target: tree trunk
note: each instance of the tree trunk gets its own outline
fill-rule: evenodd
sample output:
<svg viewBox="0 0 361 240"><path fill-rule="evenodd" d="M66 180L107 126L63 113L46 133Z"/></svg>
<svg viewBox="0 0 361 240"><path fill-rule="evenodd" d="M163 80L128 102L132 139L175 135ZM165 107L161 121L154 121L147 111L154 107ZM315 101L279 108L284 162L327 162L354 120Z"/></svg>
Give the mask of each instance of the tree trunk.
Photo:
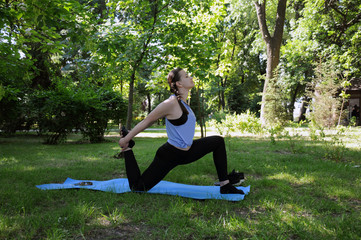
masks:
<svg viewBox="0 0 361 240"><path fill-rule="evenodd" d="M219 88L218 93L218 100L219 98L218 105L218 111L220 111L222 107L222 101L221 103L222 96L221 95L221 91ZM218 83L218 86L220 86L220 83Z"/></svg>
<svg viewBox="0 0 361 240"><path fill-rule="evenodd" d="M50 89L52 84L50 73L49 65L49 61L50 57L48 52L43 52L39 50L40 44L38 43L28 43L31 49L27 52L31 55L32 59L37 59L34 63L33 74L33 80L32 78L31 88L36 89Z"/></svg>
<svg viewBox="0 0 361 240"><path fill-rule="evenodd" d="M130 81L129 88L128 106L127 116L126 127L127 129L131 129L131 125L133 116L133 102L134 84L135 80L136 68L133 68L133 70Z"/></svg>
<svg viewBox="0 0 361 240"><path fill-rule="evenodd" d="M294 104L295 104L297 95L299 90L301 86L300 87L300 83L297 83L296 87L293 94L292 95L291 101L288 106L288 113L290 117L291 122L292 121L294 120L293 117L294 107L295 109Z"/></svg>
<svg viewBox="0 0 361 240"><path fill-rule="evenodd" d="M307 109L307 107L309 103L310 99L308 97L304 97L304 101L303 99L302 104L300 110L300 114L298 120L298 122L306 120L306 116L305 116Z"/></svg>
<svg viewBox="0 0 361 240"><path fill-rule="evenodd" d="M201 138L203 138L204 137L203 132L203 123L202 112L201 99L200 95L199 86L197 88L197 101L198 113L198 117L201 129Z"/></svg>
<svg viewBox="0 0 361 240"><path fill-rule="evenodd" d="M147 107L148 109L147 110L149 115L151 111L151 97L149 93L147 94L148 106Z"/></svg>
<svg viewBox="0 0 361 240"><path fill-rule="evenodd" d="M219 77L220 81L219 79L218 86L219 87L218 94L218 100L219 98L218 105L218 111L222 110L220 109L224 110L225 106L224 95L224 89L223 78L221 77ZM220 58L221 54L218 54L217 63L217 69L219 68Z"/></svg>
<svg viewBox="0 0 361 240"><path fill-rule="evenodd" d="M133 107L133 103L134 85L136 73L138 70L144 58L148 53L148 49L150 42L153 37L154 32L157 21L157 14L159 13L158 9L158 5L156 1L150 0L152 10L152 14L153 20L152 27L146 40L143 44L143 46L139 58L134 62L132 75L131 76L129 87L128 108L126 126L129 129L131 129L133 115L132 113Z"/></svg>
<svg viewBox="0 0 361 240"><path fill-rule="evenodd" d="M221 83L220 98L220 102L222 110L224 111L225 109L225 94L224 96L225 88L225 82L222 77L220 81Z"/></svg>
<svg viewBox="0 0 361 240"><path fill-rule="evenodd" d="M263 90L261 110L261 119L262 125L266 125L265 115L264 117L266 100L265 98L269 82L274 76L274 72L277 67L279 63L280 49L282 41L285 18L286 6L287 0L279 0L278 2L276 22L275 28L273 37L270 34L266 21L266 0L264 0L262 3L254 2L256 8L258 20L259 25L262 36L266 44L267 48L267 70L266 77Z"/></svg>

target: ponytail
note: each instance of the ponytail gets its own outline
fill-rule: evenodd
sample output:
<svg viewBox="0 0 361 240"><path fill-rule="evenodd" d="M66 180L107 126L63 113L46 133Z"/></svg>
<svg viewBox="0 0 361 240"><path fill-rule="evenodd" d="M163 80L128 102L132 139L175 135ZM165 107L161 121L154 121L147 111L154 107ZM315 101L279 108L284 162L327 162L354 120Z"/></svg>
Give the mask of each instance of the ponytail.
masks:
<svg viewBox="0 0 361 240"><path fill-rule="evenodd" d="M184 69L180 68L176 68L169 73L167 78L169 86L170 86L170 91L175 94L175 95L177 98L179 104L181 108L183 113L189 114L188 110L185 107L181 102L181 96L180 96L178 88L176 84L180 79L180 77L179 72Z"/></svg>

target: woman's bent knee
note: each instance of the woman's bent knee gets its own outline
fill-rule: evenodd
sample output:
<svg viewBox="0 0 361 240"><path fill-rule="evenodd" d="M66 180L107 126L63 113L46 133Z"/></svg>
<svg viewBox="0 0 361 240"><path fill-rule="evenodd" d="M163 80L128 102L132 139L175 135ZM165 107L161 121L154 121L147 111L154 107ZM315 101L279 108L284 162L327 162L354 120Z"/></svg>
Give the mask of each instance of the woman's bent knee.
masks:
<svg viewBox="0 0 361 240"><path fill-rule="evenodd" d="M225 144L224 143L224 138L221 136L211 136L212 140L214 141L219 145Z"/></svg>

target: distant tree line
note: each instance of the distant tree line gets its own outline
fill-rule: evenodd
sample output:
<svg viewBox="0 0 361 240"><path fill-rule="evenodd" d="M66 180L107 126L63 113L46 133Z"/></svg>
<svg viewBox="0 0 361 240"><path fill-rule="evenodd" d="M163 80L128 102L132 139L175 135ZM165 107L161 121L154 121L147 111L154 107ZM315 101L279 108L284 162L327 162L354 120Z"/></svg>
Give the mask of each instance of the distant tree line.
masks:
<svg viewBox="0 0 361 240"><path fill-rule="evenodd" d="M200 126L204 126L207 116L217 112L242 113L248 110L260 116L264 124L274 123L275 119L291 121L295 102L301 99L305 105L312 105L310 99L323 78L317 69L323 69L321 65L328 65L335 74L330 74L335 88L342 88L345 81L361 77L361 26L360 0L333 1L287 0L273 1L227 0L161 0L133 1L127 0L93 0L89 1L75 0L5 0L0 3L0 127L2 134L11 134L20 129L36 128L41 133L48 134L48 143L56 143L65 138L70 131L78 130L93 142L103 141L107 124L111 119L115 125L120 123L130 128L144 117L158 103L168 97L166 75L174 67L182 67L195 77L197 85L191 95L191 104L195 109ZM334 109L340 109L340 105L334 104ZM340 98L337 91L333 96Z"/></svg>

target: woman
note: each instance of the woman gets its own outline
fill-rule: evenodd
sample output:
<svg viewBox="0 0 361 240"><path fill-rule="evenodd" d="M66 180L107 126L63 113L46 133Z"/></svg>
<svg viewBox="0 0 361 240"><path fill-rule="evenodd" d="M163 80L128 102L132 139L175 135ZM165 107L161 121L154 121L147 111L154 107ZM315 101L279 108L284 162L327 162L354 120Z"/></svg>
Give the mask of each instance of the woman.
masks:
<svg viewBox="0 0 361 240"><path fill-rule="evenodd" d="M138 124L129 132L124 128L122 130L122 137L118 142L124 153L126 171L130 188L134 191L148 191L158 183L176 166L191 163L201 158L208 153L213 152L213 157L218 176L220 183L220 193L225 194L244 194L243 190L239 190L231 184L235 182L229 180L230 177L237 178L234 174L231 176L227 175L227 159L224 139L219 136L214 136L198 139L193 141L195 130L196 119L192 110L186 103L189 92L195 85L192 78L180 67L171 71L168 76L168 81L171 90L174 94L169 98L158 105L143 121ZM165 118L168 141L158 149L151 165L141 174L132 150L135 142L131 139L142 131L150 126L156 121L161 118Z"/></svg>

